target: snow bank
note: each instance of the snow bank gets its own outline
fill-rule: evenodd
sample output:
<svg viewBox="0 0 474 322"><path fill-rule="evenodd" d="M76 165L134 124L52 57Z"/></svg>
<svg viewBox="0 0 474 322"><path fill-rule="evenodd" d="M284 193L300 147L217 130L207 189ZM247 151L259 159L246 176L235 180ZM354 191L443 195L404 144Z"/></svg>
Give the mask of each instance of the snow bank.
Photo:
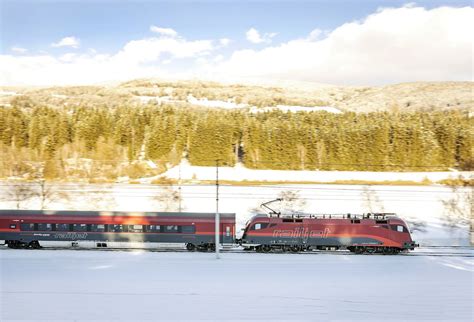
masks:
<svg viewBox="0 0 474 322"><path fill-rule="evenodd" d="M444 179L455 178L461 176L468 178L473 176L474 172L381 172L359 171L323 171L283 170L261 170L249 169L238 163L235 167L219 167L219 176L221 180L240 181L275 181L306 182L333 182L341 180L353 180L383 182L384 181L406 181L421 182L427 179L433 182L436 182ZM162 175L168 178L189 180L193 179L198 180L215 180L216 174L216 167L192 166L185 160L183 160L180 165L173 167Z"/></svg>

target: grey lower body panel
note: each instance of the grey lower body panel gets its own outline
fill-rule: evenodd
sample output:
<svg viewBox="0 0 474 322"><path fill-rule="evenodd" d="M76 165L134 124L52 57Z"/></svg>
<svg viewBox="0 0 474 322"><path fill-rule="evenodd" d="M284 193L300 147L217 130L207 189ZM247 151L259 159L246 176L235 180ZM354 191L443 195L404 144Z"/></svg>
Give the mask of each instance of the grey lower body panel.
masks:
<svg viewBox="0 0 474 322"><path fill-rule="evenodd" d="M34 232L8 233L0 234L0 240L16 240L27 243L34 241L87 241L110 242L143 242L166 243L190 243L198 245L201 244L213 244L216 238L212 235L207 235L185 234L181 233L177 234L169 233L148 233L144 234L138 233L111 233L89 232L65 232L53 231L51 232ZM223 242L222 237L220 242Z"/></svg>
<svg viewBox="0 0 474 322"><path fill-rule="evenodd" d="M242 244L245 248L245 244L249 244L270 245L287 245L289 246L294 245L317 246L344 247L361 244L378 246L383 244L382 242L376 239L371 238L357 237L352 238L346 237L336 237L314 238L300 238L268 237L250 237L243 240Z"/></svg>

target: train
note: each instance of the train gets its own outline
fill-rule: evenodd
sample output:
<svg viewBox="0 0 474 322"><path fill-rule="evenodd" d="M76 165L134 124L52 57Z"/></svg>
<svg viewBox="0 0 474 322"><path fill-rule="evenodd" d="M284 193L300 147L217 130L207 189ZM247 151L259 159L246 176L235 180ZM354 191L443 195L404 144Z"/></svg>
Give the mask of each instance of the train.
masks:
<svg viewBox="0 0 474 322"><path fill-rule="evenodd" d="M215 213L181 212L124 212L102 211L60 211L38 210L0 210L0 238L9 248L41 248L42 243L52 241L70 242L72 247L83 241L94 243L96 247L106 247L115 242L183 243L188 251L215 251ZM220 213L219 242L222 246L241 246L245 251L265 252L299 252L319 250L346 250L358 254L396 254L414 249L419 246L412 238L407 223L394 214L383 213L356 215L350 214L336 215L332 214L312 215L297 214L285 215L272 211L266 214L255 214L245 225L241 238L237 238L235 213Z"/></svg>

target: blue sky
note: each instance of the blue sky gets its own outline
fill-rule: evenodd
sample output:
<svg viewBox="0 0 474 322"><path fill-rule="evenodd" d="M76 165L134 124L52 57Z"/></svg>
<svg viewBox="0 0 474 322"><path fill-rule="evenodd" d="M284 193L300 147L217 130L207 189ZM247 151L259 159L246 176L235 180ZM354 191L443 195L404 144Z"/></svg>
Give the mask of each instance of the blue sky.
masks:
<svg viewBox="0 0 474 322"><path fill-rule="evenodd" d="M27 0L1 0L1 51L6 54L12 46L24 47L30 50L51 50L48 44L71 34L81 39L82 47L95 49L102 52L113 52L119 50L128 40L152 36L148 26L155 25L172 28L188 39L230 38L235 40L234 47L245 41L245 31L252 26L259 30L279 33L273 41L282 42L306 35L314 29L330 30L344 23L363 18L381 7L400 6L409 1L344 0L294 1L128 1L97 1L85 0L79 1ZM431 8L443 5L458 6L470 5L473 1L416 1L416 4Z"/></svg>
<svg viewBox="0 0 474 322"><path fill-rule="evenodd" d="M59 59L60 55L69 54L61 60L70 64L82 54L116 55L130 42L164 36L150 30L151 26L171 29L176 32L178 41L191 45L193 41L213 40L212 49L201 49L177 59L174 49L165 49L153 59L138 59L142 67L148 64L168 73L180 72L197 64L201 67L211 61L220 62L235 56L247 55L246 50L255 51L256 56L272 50L265 50L285 45L306 37L315 29L321 30L324 37L345 24L356 21L362 24L367 17L378 13L384 8L422 8L426 16L431 15L442 24L447 24L433 10L445 6L456 8L472 6L472 1L420 1L407 5L407 1L344 0L292 1L118 1L104 0L100 1L84 0L67 1L37 0L0 0L0 55L21 58L48 55L53 59ZM60 43L66 37L74 37L77 45L51 45ZM397 20L403 30L404 18L408 11L399 11ZM216 45L222 37L231 41L224 46ZM322 81L308 75L303 75L300 80ZM288 71L284 70L277 72L277 77L287 77ZM252 27L256 35L253 39L248 33ZM154 47L144 46L160 51L161 42ZM300 73L293 66L292 77ZM444 14L455 20L453 12ZM320 45L311 43L313 50ZM407 33L399 37L411 38ZM326 41L327 48L330 41ZM380 82L386 83L389 79Z"/></svg>

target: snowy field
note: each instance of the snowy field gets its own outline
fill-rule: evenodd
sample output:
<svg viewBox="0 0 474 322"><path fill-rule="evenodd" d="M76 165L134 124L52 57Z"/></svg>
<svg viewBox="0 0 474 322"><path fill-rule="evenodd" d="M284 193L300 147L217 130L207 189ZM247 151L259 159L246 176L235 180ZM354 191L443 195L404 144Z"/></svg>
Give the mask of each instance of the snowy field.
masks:
<svg viewBox="0 0 474 322"><path fill-rule="evenodd" d="M428 180L432 182L436 182L447 179L455 179L461 176L464 178L474 178L474 172L470 171L428 172L416 172L364 171L324 171L280 170L259 170L247 168L240 163L232 167L219 166L219 176L220 180L241 181L245 180L252 181L271 181L310 182L329 183L343 180L344 181L353 180L377 182L392 181L401 181L422 182ZM171 168L162 175L168 178L188 180L215 180L216 174L216 168L207 166L193 166L187 160L183 159L179 165ZM148 181L144 178L143 181Z"/></svg>
<svg viewBox="0 0 474 322"><path fill-rule="evenodd" d="M169 253L134 251L34 250L19 250L1 249L0 254L0 321L24 320L63 321L116 320L138 321L143 320L264 320L268 321L285 320L329 321L343 320L388 321L402 320L407 321L433 320L454 321L473 321L473 257L406 256L306 254L243 254L223 253L219 261L210 253Z"/></svg>

